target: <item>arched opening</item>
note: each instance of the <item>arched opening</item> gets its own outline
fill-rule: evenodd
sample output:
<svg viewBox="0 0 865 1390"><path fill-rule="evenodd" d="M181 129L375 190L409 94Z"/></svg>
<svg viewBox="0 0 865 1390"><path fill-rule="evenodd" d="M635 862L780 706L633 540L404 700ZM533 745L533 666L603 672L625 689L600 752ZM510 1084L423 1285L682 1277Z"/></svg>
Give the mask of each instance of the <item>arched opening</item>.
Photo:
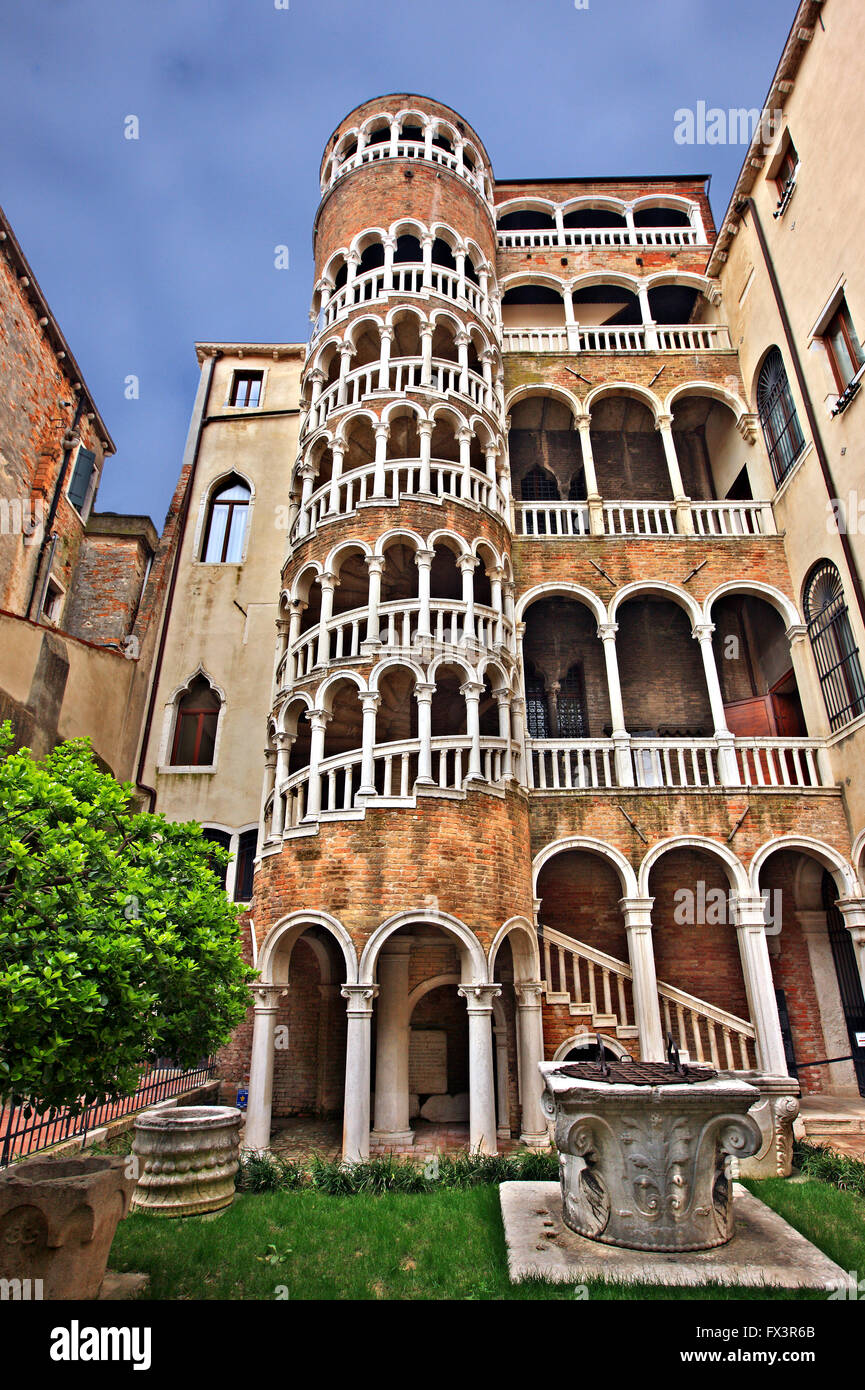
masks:
<svg viewBox="0 0 865 1390"><path fill-rule="evenodd" d="M442 237L435 237L432 248L432 263L456 273L457 265L451 246Z"/></svg>
<svg viewBox="0 0 865 1390"><path fill-rule="evenodd" d="M288 979L290 987L278 1003L274 1034L273 1113L275 1149L282 1151L286 1142L302 1144L307 1135L320 1138L321 1126L314 1127L311 1119L332 1121L333 1143L338 1142L338 1121L343 1109L345 1083L346 1011L338 989L345 976L345 961L331 934L319 926L311 926L281 953L278 949L274 964L277 979Z"/></svg>
<svg viewBox="0 0 865 1390"><path fill-rule="evenodd" d="M655 596L641 596L628 599L617 611L618 630L616 643L625 725L633 736L669 738L701 738L713 735L714 726L703 664L698 643L693 639L691 623L687 614L676 602Z"/></svg>
<svg viewBox="0 0 865 1390"><path fill-rule="evenodd" d="M418 417L416 412L406 407L401 407L391 413L388 419L389 433L387 448L387 458L394 460L411 460L418 459L420 455L420 438L418 428Z"/></svg>
<svg viewBox="0 0 865 1390"><path fill-rule="evenodd" d="M384 550L385 563L382 574L381 587L381 600L383 604L410 600L418 597L418 570L415 560L415 548L404 540L396 539L387 543Z"/></svg>
<svg viewBox="0 0 865 1390"><path fill-rule="evenodd" d="M337 575L338 583L334 591L333 614L335 616L366 607L368 600L368 572L365 553L360 546L340 551Z"/></svg>
<svg viewBox="0 0 865 1390"><path fill-rule="evenodd" d="M725 594L713 604L711 617L714 624L713 647L724 703L727 728L737 736L800 737L807 733L784 622L776 608L761 598L745 594Z"/></svg>
<svg viewBox="0 0 865 1390"><path fill-rule="evenodd" d="M622 286L612 285L590 285L578 289L573 292L574 316L578 323L589 327L602 326L614 327L640 324L642 320L638 296L634 292Z"/></svg>
<svg viewBox="0 0 865 1390"><path fill-rule="evenodd" d="M323 752L323 761L360 750L362 743L362 709L356 684L349 679L338 681L328 689L326 697L327 708L331 716L326 725ZM321 780L321 807L322 811L342 809L351 799L347 794L346 778L347 772L345 766L332 770L328 768ZM358 786L357 778L353 773L353 785Z"/></svg>
<svg viewBox="0 0 865 1390"><path fill-rule="evenodd" d="M422 264L423 255L420 241L417 236L410 234L398 235L394 255L394 264Z"/></svg>
<svg viewBox="0 0 865 1390"><path fill-rule="evenodd" d="M711 500L752 495L746 465L743 461L742 443L733 410L727 404L707 396L691 394L676 399L673 409L673 431L677 457L686 495L695 500Z"/></svg>
<svg viewBox="0 0 865 1390"><path fill-rule="evenodd" d="M634 225L638 227L657 228L680 227L690 227L690 217L682 208L673 208L662 206L642 206L634 212Z"/></svg>
<svg viewBox="0 0 865 1390"><path fill-rule="evenodd" d="M372 464L375 458L375 438L372 422L365 416L351 418L344 427L344 436L346 447L343 459L343 472L347 473Z"/></svg>
<svg viewBox="0 0 865 1390"><path fill-rule="evenodd" d="M569 496L575 477L582 477L582 459L578 435L574 429L571 411L565 403L547 395L537 394L518 401L511 410L508 444L513 494L527 500L552 500ZM546 497L531 482L525 490L522 486L528 477L537 478L538 473L552 479L556 491L547 490Z"/></svg>
<svg viewBox="0 0 865 1390"><path fill-rule="evenodd" d="M431 731L433 739L465 735L467 730L466 702L460 687L468 680L466 674L462 668L446 664L438 667L435 677L435 690L432 697L431 710Z"/></svg>
<svg viewBox="0 0 865 1390"><path fill-rule="evenodd" d="M538 284L525 284L507 289L502 297L502 320L504 328L535 327L564 327L566 320L561 288Z"/></svg>
<svg viewBox="0 0 865 1390"><path fill-rule="evenodd" d="M170 759L171 766L212 766L214 761L217 731L221 702L219 695L205 675L201 674L193 679L177 701Z"/></svg>
<svg viewBox="0 0 865 1390"><path fill-rule="evenodd" d="M654 322L661 325L683 325L696 321L701 304L705 302L699 290L690 286L672 283L653 286L649 289L648 296L651 317Z"/></svg>
<svg viewBox="0 0 865 1390"><path fill-rule="evenodd" d="M524 617L523 654L526 672L527 713L530 731L533 725L539 731L530 735L534 738L565 738L606 737L613 731L603 649L597 635L597 619L585 605L573 599L558 596L540 599L529 607Z"/></svg>
<svg viewBox="0 0 865 1390"><path fill-rule="evenodd" d="M461 601L463 592L462 575L457 562L457 554L451 546L441 541L435 544L430 576L430 591L432 599L456 601Z"/></svg>
<svg viewBox="0 0 865 1390"><path fill-rule="evenodd" d="M243 558L248 523L251 494L248 484L237 474L232 474L219 484L212 493L208 509L201 558L205 563L239 563Z"/></svg>
<svg viewBox="0 0 865 1390"><path fill-rule="evenodd" d="M672 498L672 489L661 437L656 429L652 412L644 402L625 394L604 396L593 404L591 414L591 441L599 492L601 496L610 501L629 500L646 501Z"/></svg>
<svg viewBox="0 0 865 1390"><path fill-rule="evenodd" d="M522 208L500 214L497 218L497 227L499 232L527 230L534 230L555 231L556 224L554 216L548 211L540 208Z"/></svg>
<svg viewBox="0 0 865 1390"><path fill-rule="evenodd" d="M842 728L865 711L865 687L858 649L852 629L840 574L836 566L829 560L821 560L810 571L804 589L804 605L809 637L817 666L822 694L832 730Z"/></svg>
<svg viewBox="0 0 865 1390"><path fill-rule="evenodd" d="M566 230L589 229L625 229L627 224L624 214L605 208L583 207L564 212L563 225Z"/></svg>
<svg viewBox="0 0 865 1390"><path fill-rule="evenodd" d="M865 1095L865 1049L857 1040L865 1029L865 1002L851 935L837 906L839 890L832 874L818 860L800 849L780 848L767 856L760 869L760 885L767 924L767 940L789 1074L797 1076L804 1094ZM828 1058L851 1059L823 1065Z"/></svg>

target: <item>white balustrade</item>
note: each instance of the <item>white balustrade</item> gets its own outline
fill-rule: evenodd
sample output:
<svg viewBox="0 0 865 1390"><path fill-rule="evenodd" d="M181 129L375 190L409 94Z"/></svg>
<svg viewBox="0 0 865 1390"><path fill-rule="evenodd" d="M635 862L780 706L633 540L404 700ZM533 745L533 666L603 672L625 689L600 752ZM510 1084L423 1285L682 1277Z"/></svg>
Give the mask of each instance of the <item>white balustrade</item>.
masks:
<svg viewBox="0 0 865 1390"><path fill-rule="evenodd" d="M625 1042L638 1037L633 1004L633 974L630 964L544 925L540 932L544 963L545 999L550 1006L567 1006L570 1016L582 1019L588 1029L607 1028ZM710 1064L721 1070L749 1070L756 1065L755 1029L750 1022L660 980L657 985L664 1034L672 1036L684 1060Z"/></svg>
<svg viewBox="0 0 865 1390"><path fill-rule="evenodd" d="M460 156L435 146L427 149L425 142L398 140L395 157L428 160L448 169L465 179L482 197L486 197L482 181L475 172L467 167ZM377 161L393 157L389 140L379 143L369 144L333 166L328 183L322 187L322 193L332 188L337 181L355 169Z"/></svg>
<svg viewBox="0 0 865 1390"><path fill-rule="evenodd" d="M595 246L623 247L634 246L685 246L698 244L697 234L693 229L679 226L666 228L636 228L632 230L624 226L604 228L566 228L561 232L555 228L498 231L497 235L498 245L504 249L516 249L537 247L560 248Z"/></svg>
<svg viewBox="0 0 865 1390"><path fill-rule="evenodd" d="M494 322L491 310L484 314L484 301L478 286L468 278L433 263L429 285L424 285L424 268L422 264L398 263L393 266L392 289L387 289L385 270L381 267L365 272L333 292L317 320L313 336L316 337L355 309L393 295L398 297L415 296L426 298L433 296L447 299L469 309L479 317L483 317L490 323Z"/></svg>
<svg viewBox="0 0 865 1390"><path fill-rule="evenodd" d="M665 739L632 737L628 745L633 787L640 789L709 789L723 785L722 769L719 764L719 744L716 738ZM535 792L608 789L620 787L615 764L615 745L613 739L528 740L528 764L529 788ZM733 745L742 785L778 790L832 787L831 775L821 756L824 746L820 740L796 738L734 738Z"/></svg>
<svg viewBox="0 0 865 1390"><path fill-rule="evenodd" d="M672 503L623 500L619 502L606 502L603 507L604 534L610 536L659 536L676 534L676 514Z"/></svg>
<svg viewBox="0 0 865 1390"><path fill-rule="evenodd" d="M589 534L589 507L580 504L557 502L529 503L523 502L515 505L516 534L526 536L584 536Z"/></svg>
<svg viewBox="0 0 865 1390"><path fill-rule="evenodd" d="M667 351L731 351L732 347L728 327L719 324L655 325L634 325L608 326L574 325L570 330L566 327L504 327L502 331L502 348L505 353L564 353L581 351L604 352Z"/></svg>
<svg viewBox="0 0 865 1390"><path fill-rule="evenodd" d="M291 541L326 524L355 513L358 507L374 500L375 464L368 464L342 474L334 485L328 480L314 491L294 521L291 533ZM463 469L459 463L432 459L430 466L430 493L439 500L447 498L485 508L503 517L506 513L505 500L500 488L484 473L472 468L468 475L468 494L463 496ZM385 465L385 487L383 499L393 503L418 495L421 490L421 459L388 460Z"/></svg>
<svg viewBox="0 0 865 1390"><path fill-rule="evenodd" d="M346 376L331 383L310 409L307 421L307 433L311 432L323 425L333 410L360 406L367 396L377 392L396 396L413 391L430 391L442 395L454 394L470 401L476 407L497 415L498 407L494 389L472 368L464 374L460 364L440 359L432 359L429 381L425 381L422 357L392 358L387 366L387 386L380 387L381 369L379 362L374 362L348 372ZM462 385L467 383L467 390L463 393Z"/></svg>
<svg viewBox="0 0 865 1390"><path fill-rule="evenodd" d="M691 502L691 513L695 534L701 536L777 535L771 503L754 501L719 502Z"/></svg>
<svg viewBox="0 0 865 1390"><path fill-rule="evenodd" d="M777 534L771 503L750 501L691 502L689 508L693 521L693 533L702 537L745 537ZM678 534L676 506L671 502L622 500L602 504L603 534L609 536L673 536ZM515 504L516 534L523 536L584 536L590 533L588 506L565 502L520 502Z"/></svg>

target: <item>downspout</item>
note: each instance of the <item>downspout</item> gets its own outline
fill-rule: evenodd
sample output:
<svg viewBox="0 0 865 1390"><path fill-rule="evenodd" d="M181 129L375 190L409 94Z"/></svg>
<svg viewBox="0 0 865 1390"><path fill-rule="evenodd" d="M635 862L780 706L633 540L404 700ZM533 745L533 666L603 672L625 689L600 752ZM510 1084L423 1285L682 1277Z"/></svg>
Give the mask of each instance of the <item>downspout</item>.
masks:
<svg viewBox="0 0 865 1390"><path fill-rule="evenodd" d="M754 226L782 324L789 352L794 368L826 489L831 501L839 496L826 453L784 300L754 199L750 195L737 205L737 213L748 207L753 214ZM846 529L838 528L838 534L849 573L861 619L865 624L865 596L859 571Z"/></svg>
<svg viewBox="0 0 865 1390"><path fill-rule="evenodd" d="M207 413L216 361L224 355L218 349L209 359L209 366L196 435L193 454L178 525L178 532L168 591L163 616L158 650L152 677L146 717L143 731L136 777L136 787L149 794L148 810L152 812L155 807L157 794L156 789L143 783L142 779L149 742L157 693L165 651L182 547L184 540L204 428L207 421Z"/></svg>
<svg viewBox="0 0 865 1390"><path fill-rule="evenodd" d="M25 614L26 619L31 617L34 601L37 591L46 550L51 539L56 544L56 537L51 537L51 529L55 520L70 458L75 444L69 444L64 449L61 465L44 529ZM75 413L71 424L64 433L69 435L76 430L81 418L85 404L85 393L83 389L79 389Z"/></svg>

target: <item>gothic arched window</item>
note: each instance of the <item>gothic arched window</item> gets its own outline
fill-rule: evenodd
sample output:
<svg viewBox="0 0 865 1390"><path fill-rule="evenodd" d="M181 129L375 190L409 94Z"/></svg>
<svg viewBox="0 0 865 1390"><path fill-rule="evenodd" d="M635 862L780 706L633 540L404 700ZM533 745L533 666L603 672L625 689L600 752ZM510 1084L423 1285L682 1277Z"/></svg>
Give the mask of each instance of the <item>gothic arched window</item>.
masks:
<svg viewBox="0 0 865 1390"><path fill-rule="evenodd" d="M248 485L238 475L232 475L216 488L210 500L202 554L202 560L211 563L237 563L242 560L251 495Z"/></svg>
<svg viewBox="0 0 865 1390"><path fill-rule="evenodd" d="M588 732L583 675L581 664L571 665L565 678L561 683L557 701L558 731L559 737L573 739L586 737Z"/></svg>
<svg viewBox="0 0 865 1390"><path fill-rule="evenodd" d="M778 347L773 347L769 352L760 371L757 388L757 404L759 417L776 484L780 484L801 452L805 443L792 396L782 356Z"/></svg>
<svg viewBox="0 0 865 1390"><path fill-rule="evenodd" d="M838 729L865 712L865 685L858 651L851 627L840 574L836 566L828 560L821 560L812 570L806 584L804 605L808 631L815 657L823 696L832 730Z"/></svg>
<svg viewBox="0 0 865 1390"><path fill-rule="evenodd" d="M194 679L178 702L170 763L176 766L212 766L214 759L217 728L221 703L219 696L205 676L201 675Z"/></svg>
<svg viewBox="0 0 865 1390"><path fill-rule="evenodd" d="M550 737L549 717L544 678L530 666L526 673L525 683L526 695L526 719L528 735L533 739L545 739Z"/></svg>

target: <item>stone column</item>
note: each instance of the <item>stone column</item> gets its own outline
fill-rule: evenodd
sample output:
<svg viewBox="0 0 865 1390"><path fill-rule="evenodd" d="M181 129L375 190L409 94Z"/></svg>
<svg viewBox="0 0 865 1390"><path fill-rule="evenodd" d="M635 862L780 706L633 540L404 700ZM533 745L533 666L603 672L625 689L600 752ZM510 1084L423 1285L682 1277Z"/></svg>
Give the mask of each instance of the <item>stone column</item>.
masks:
<svg viewBox="0 0 865 1390"><path fill-rule="evenodd" d="M268 832L266 821L267 814L266 809L268 800L275 788L276 752L267 746L264 750L264 767L260 809L259 827L260 837L262 843L271 836L272 832ZM270 815L273 816L273 809Z"/></svg>
<svg viewBox="0 0 865 1390"><path fill-rule="evenodd" d="M479 722L479 698L484 688L480 683L469 681L460 686L460 691L463 695L466 703L467 725L467 732L471 741L467 776L466 780L473 779L482 779Z"/></svg>
<svg viewBox="0 0 865 1390"><path fill-rule="evenodd" d="M298 530L301 536L308 534L311 528L311 519L309 503L314 487L314 474L312 465L305 461L298 470L302 480L302 491L300 505L300 518Z"/></svg>
<svg viewBox="0 0 865 1390"><path fill-rule="evenodd" d="M474 573L479 561L472 555L463 555L458 559L457 563L462 576L462 599L465 609L463 628L463 637L466 642L474 641L475 635L474 608Z"/></svg>
<svg viewBox="0 0 865 1390"><path fill-rule="evenodd" d="M628 946L629 961L632 971L632 984L635 1019L639 1037L642 1061L663 1061L666 1054L661 1019L653 948L651 912L654 898L623 898L618 902L624 916Z"/></svg>
<svg viewBox="0 0 865 1390"><path fill-rule="evenodd" d="M509 1090L508 1086L509 1068L507 1031L504 1023L499 1024L495 1022L496 1015L494 1010L493 1017L493 1035L496 1058L496 1087L497 1139L509 1139L511 1135L509 1109Z"/></svg>
<svg viewBox="0 0 865 1390"><path fill-rule="evenodd" d="M383 288L386 294L392 292L394 287L394 259L397 242L395 237L386 235L382 240L384 250L383 283Z"/></svg>
<svg viewBox="0 0 865 1390"><path fill-rule="evenodd" d="M658 350L658 336L650 305L648 288L641 284L638 291L638 296L641 313L641 318L645 331L645 344L646 350Z"/></svg>
<svg viewBox="0 0 865 1390"><path fill-rule="evenodd" d="M304 820L316 819L321 812L321 779L319 768L323 755L326 726L332 716L326 710L314 709L306 711L306 716L311 726L309 777L307 803Z"/></svg>
<svg viewBox="0 0 865 1390"><path fill-rule="evenodd" d="M431 496L431 440L433 429L433 422L428 420L420 420L417 425L420 442L420 461L419 496Z"/></svg>
<svg viewBox="0 0 865 1390"><path fill-rule="evenodd" d="M309 607L304 600L296 599L291 602L291 609L289 622L288 649L289 654L299 639L303 612ZM285 683L293 685L296 678L296 658L290 654L287 662L287 673L290 672L290 679Z"/></svg>
<svg viewBox="0 0 865 1390"><path fill-rule="evenodd" d="M385 326L380 329L380 349L379 370L378 391L389 391L389 368L391 345L395 335L393 327Z"/></svg>
<svg viewBox="0 0 865 1390"><path fill-rule="evenodd" d="M387 443L389 438L390 428L387 423L380 423L375 426L375 450L373 488L373 498L380 499L386 497L386 467Z"/></svg>
<svg viewBox="0 0 865 1390"><path fill-rule="evenodd" d="M270 1138L274 1058L275 1019L279 1011L281 998L287 993L287 985L254 983L251 987L255 1002L248 1100L244 1146L256 1150L267 1149Z"/></svg>
<svg viewBox="0 0 865 1390"><path fill-rule="evenodd" d="M359 695L362 708L362 750L361 783L357 795L372 796L376 795L374 771L374 752L376 737L376 713L381 697L377 692L367 692Z"/></svg>
<svg viewBox="0 0 865 1390"><path fill-rule="evenodd" d="M759 1068L776 1075L787 1075L787 1064L784 1049L765 930L764 905L761 897L752 897L730 893L730 903L736 927L750 1017L755 1029Z"/></svg>
<svg viewBox="0 0 865 1390"><path fill-rule="evenodd" d="M347 1027L343 1139L343 1160L347 1163L362 1162L369 1158L370 1118L370 1068L372 1001L378 993L378 986L370 984L343 984L341 994L347 1001Z"/></svg>
<svg viewBox="0 0 865 1390"><path fill-rule="evenodd" d="M514 694L511 701L511 710L513 729L513 741L517 744L518 773L522 774L518 778L523 785L529 786L529 761L526 755L526 743L525 698Z"/></svg>
<svg viewBox="0 0 865 1390"><path fill-rule="evenodd" d="M461 474L460 483L460 494L463 499L471 499L471 475L470 452L473 434L467 426L456 432L459 445Z"/></svg>
<svg viewBox="0 0 865 1390"><path fill-rule="evenodd" d="M278 839L282 836L284 828L284 800L281 793L281 789L288 775L288 762L291 748L296 738L280 732L276 737L277 744L271 836Z"/></svg>
<svg viewBox="0 0 865 1390"><path fill-rule="evenodd" d="M722 784L726 786L741 786L741 776L737 762L733 737L726 725L726 717L718 672L713 648L712 637L715 629L712 623L697 624L693 629L692 636L699 644L714 727L714 735L718 745L718 761Z"/></svg>
<svg viewBox="0 0 865 1390"><path fill-rule="evenodd" d="M497 1153L495 1101L493 1076L491 1021L493 998L501 994L501 986L496 984L470 984L460 986L457 993L466 999L469 1024L469 1090L470 1104L469 1141L471 1151L489 1154Z"/></svg>
<svg viewBox="0 0 865 1390"><path fill-rule="evenodd" d="M416 682L414 691L418 712L419 755L417 785L431 785L434 781L432 774L431 725L431 703L435 688L435 684Z"/></svg>
<svg viewBox="0 0 865 1390"><path fill-rule="evenodd" d="M457 349L460 372L460 382L459 389L462 394L467 396L469 392L469 371L468 358L469 336L464 332L458 332L455 336L455 345Z"/></svg>
<svg viewBox="0 0 865 1390"><path fill-rule="evenodd" d="M633 786L634 778L629 736L625 724L616 646L616 634L619 626L613 622L598 625L598 635L602 642L604 655L612 722L612 734L617 784L621 787Z"/></svg>
<svg viewBox="0 0 865 1390"><path fill-rule="evenodd" d="M661 436L677 514L677 524L680 534L693 534L693 523L690 511L690 500L686 495L680 469L672 426L673 415L661 414L656 418L655 425Z"/></svg>
<svg viewBox="0 0 865 1390"><path fill-rule="evenodd" d="M431 288L432 282L432 253L434 238L430 233L426 233L420 238L422 253L423 271L422 284L425 289Z"/></svg>
<svg viewBox="0 0 865 1390"><path fill-rule="evenodd" d="M374 1128L370 1137L373 1142L402 1145L412 1144L414 1135L409 1122L408 1068L409 1064L409 960L412 943L410 938L390 938L382 948L378 962L379 995L377 1009L377 1025Z"/></svg>
<svg viewBox="0 0 865 1390"><path fill-rule="evenodd" d="M340 441L335 441L331 446L332 460L332 472L328 498L328 512L337 514L339 510L339 481L342 475L343 463L346 445Z"/></svg>
<svg viewBox="0 0 865 1390"><path fill-rule="evenodd" d="M385 562L384 556L371 556L366 558L365 562L369 572L369 587L367 621L366 644L380 643L379 622L379 610L381 590L381 580Z"/></svg>
<svg viewBox="0 0 865 1390"><path fill-rule="evenodd" d="M513 777L512 764L511 714L511 691L506 687L499 687L493 691L498 707L499 729L499 738L505 740L502 771L503 780L509 780Z"/></svg>
<svg viewBox="0 0 865 1390"><path fill-rule="evenodd" d="M337 1002L339 985L327 983L317 985L320 999L317 1041L317 1086L316 1097L318 1110L322 1113L332 1112L339 1104L339 1094L334 1094L328 1080L331 1046L330 1024Z"/></svg>
<svg viewBox="0 0 865 1390"><path fill-rule="evenodd" d="M321 592L321 603L317 645L316 666L323 667L328 664L330 657L330 635L328 629L328 624L332 616L335 590L339 583L335 575L328 571L323 571L317 577Z"/></svg>
<svg viewBox="0 0 865 1390"><path fill-rule="evenodd" d="M547 1148L549 1143L547 1127L541 1104L543 1081L538 1064L544 1060L542 1013L543 984L539 981L515 982L514 988L517 1001L521 1088L521 1143L533 1148Z"/></svg>
<svg viewBox="0 0 865 1390"><path fill-rule="evenodd" d="M604 535L604 523L603 504L599 493L591 439L591 416L587 413L576 416L576 423L579 434L581 456L587 495L587 504L589 512L590 534Z"/></svg>
<svg viewBox="0 0 865 1390"><path fill-rule="evenodd" d="M850 932L854 946L854 950L863 991L865 996L865 898L838 898L837 905L844 919L845 926Z"/></svg>
<svg viewBox="0 0 865 1390"><path fill-rule="evenodd" d="M434 330L433 325L424 323L420 326L421 348L421 386L428 388L432 385L432 349Z"/></svg>
<svg viewBox="0 0 865 1390"><path fill-rule="evenodd" d="M355 350L349 343L343 343L339 346L340 362L339 381L337 395L337 404L341 407L345 405L347 400L347 379L350 367L350 360L355 354Z"/></svg>
<svg viewBox="0 0 865 1390"><path fill-rule="evenodd" d="M434 557L434 550L428 549L423 549L415 552L415 560L418 570L419 616L416 636L419 642L428 642L432 640L431 614L431 567Z"/></svg>
<svg viewBox="0 0 865 1390"><path fill-rule="evenodd" d="M568 347L571 352L579 352L579 326L576 322L573 301L573 290L569 287L564 287L562 292Z"/></svg>

